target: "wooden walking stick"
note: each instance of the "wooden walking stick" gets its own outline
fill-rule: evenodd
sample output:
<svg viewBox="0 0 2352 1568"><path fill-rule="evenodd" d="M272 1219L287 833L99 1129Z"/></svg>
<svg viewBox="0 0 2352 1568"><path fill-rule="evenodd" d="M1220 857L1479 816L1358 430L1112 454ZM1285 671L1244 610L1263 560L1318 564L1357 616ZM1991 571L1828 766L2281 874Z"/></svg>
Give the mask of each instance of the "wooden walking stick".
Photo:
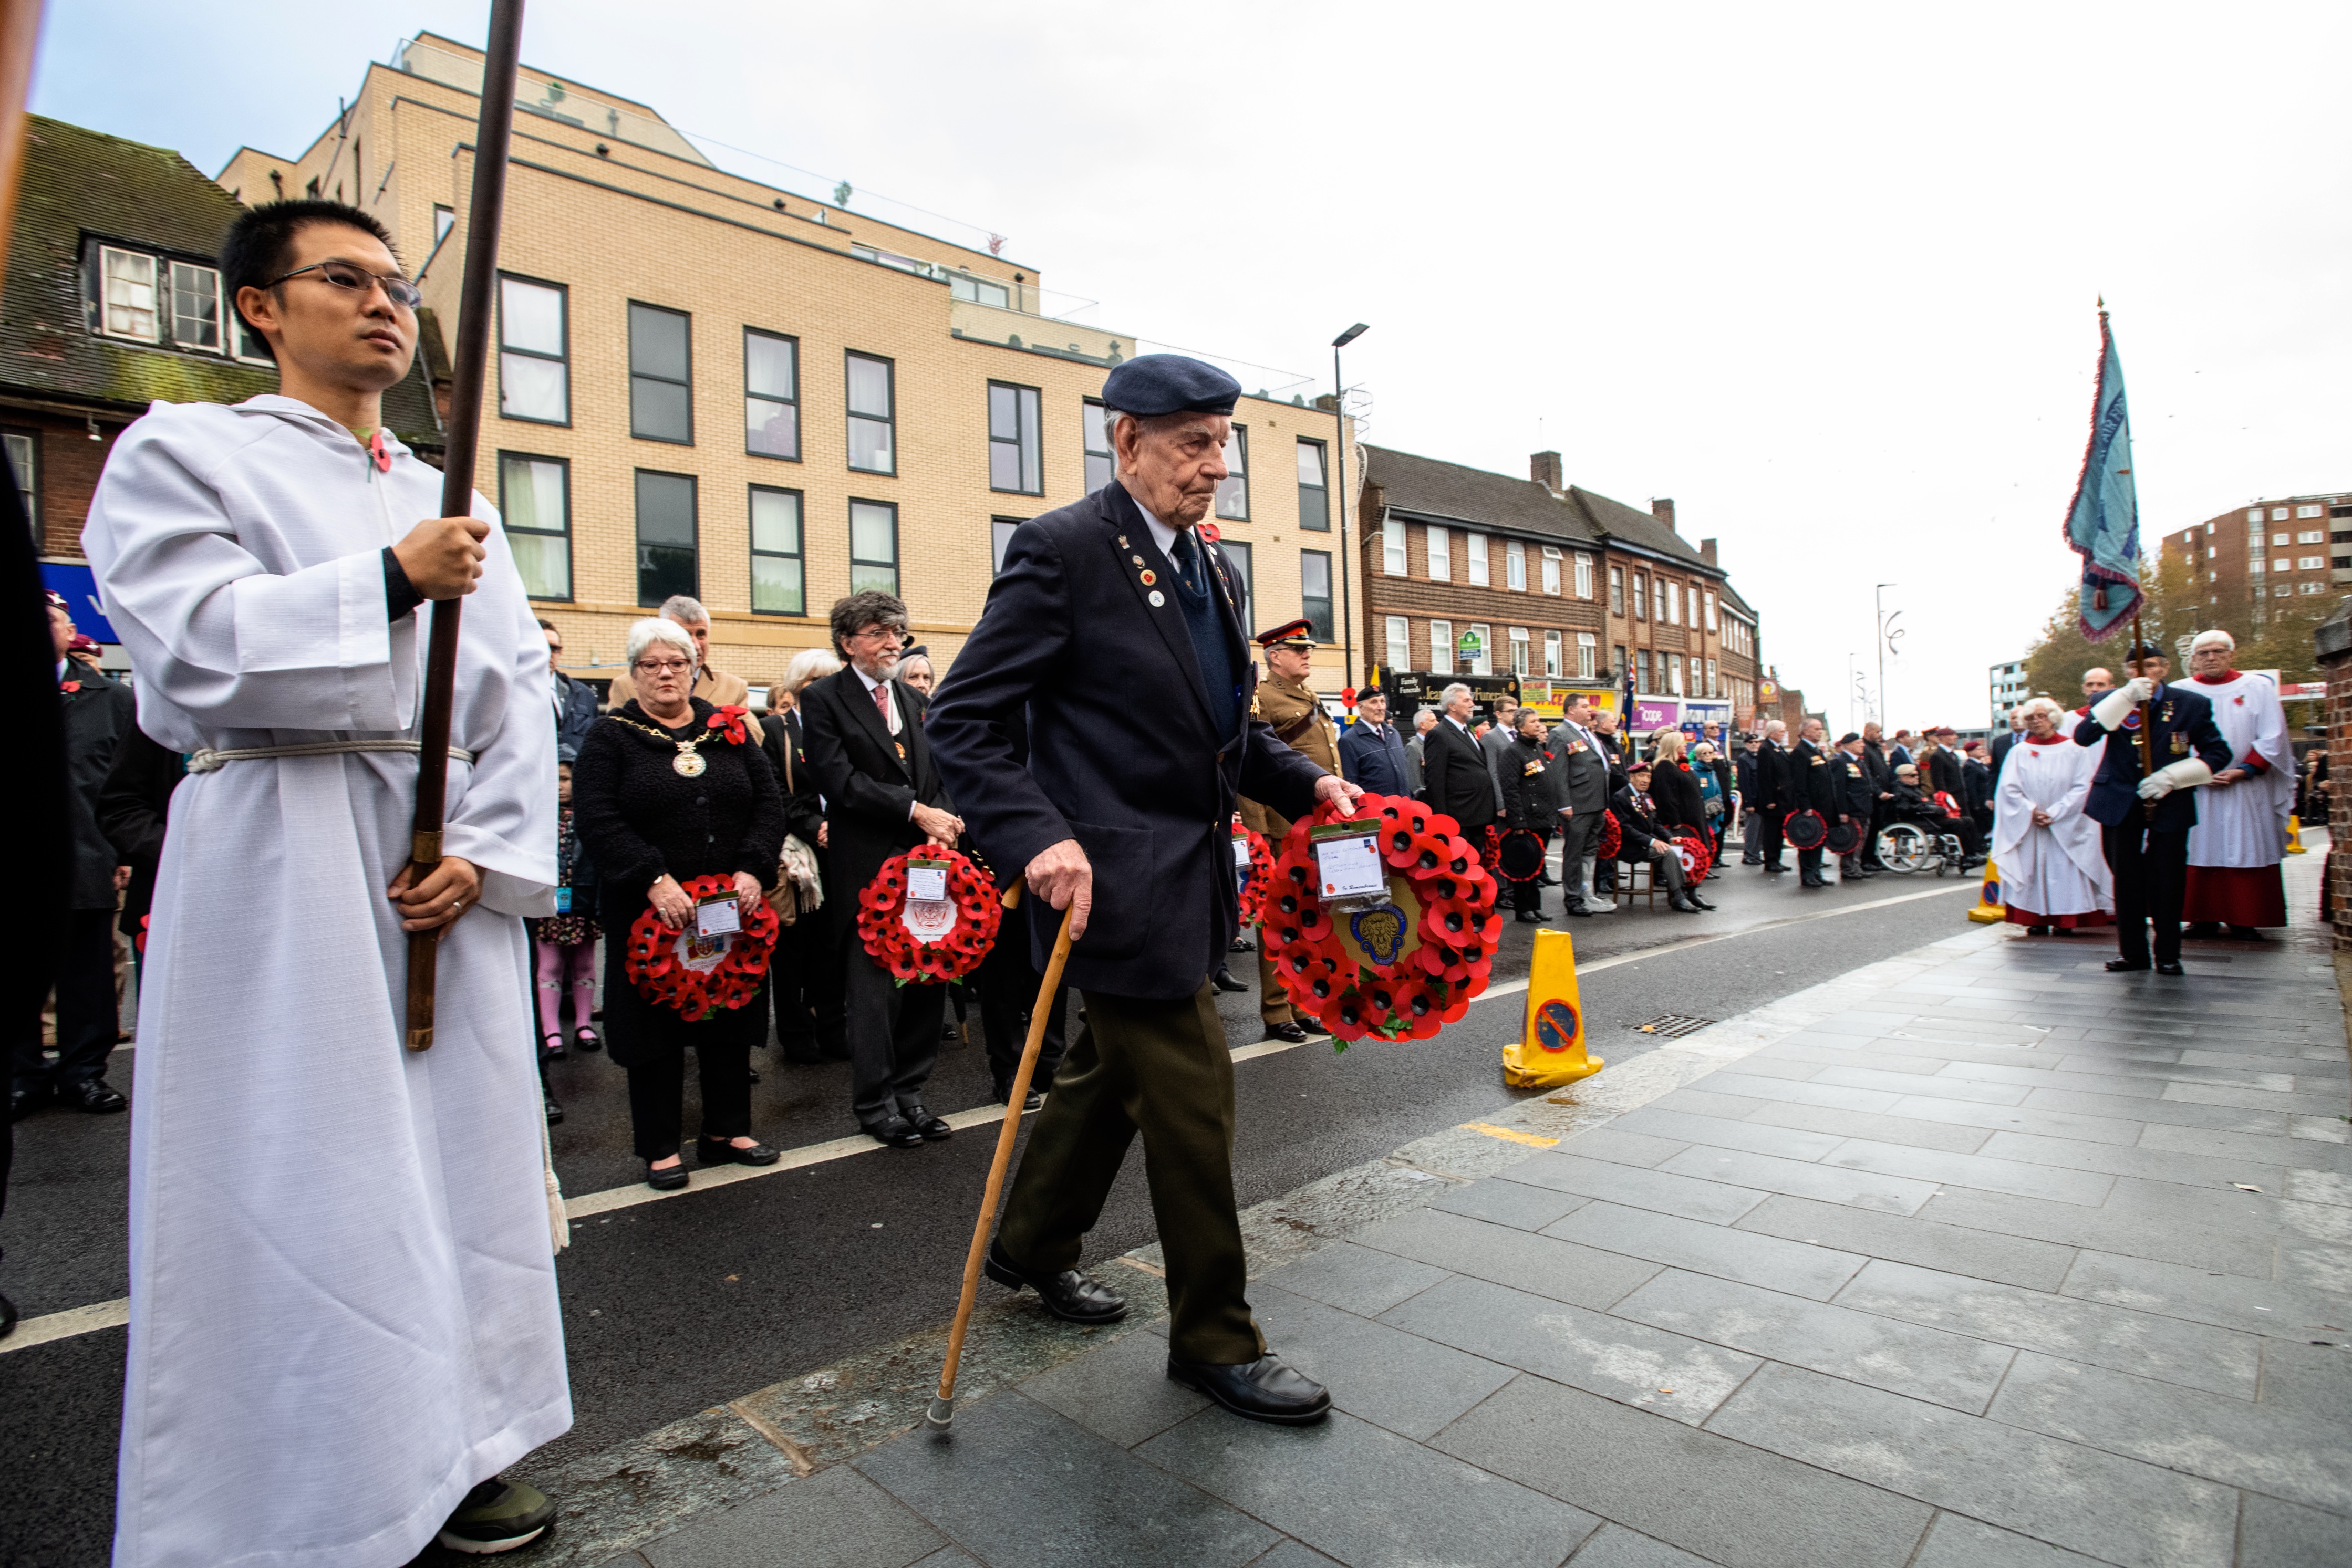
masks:
<svg viewBox="0 0 2352 1568"><path fill-rule="evenodd" d="M441 505L444 517L470 516L512 121L523 0L492 0L472 183ZM426 877L441 862L455 673L464 599L460 597L433 602L425 687L419 729L418 775L412 839L412 885ZM409 936L405 1047L416 1052L433 1044L437 945L447 925Z"/></svg>
<svg viewBox="0 0 2352 1568"><path fill-rule="evenodd" d="M2141 721L2139 737L2143 780L2154 773L2152 730L2152 697L2139 705ZM2132 676L2137 679L2142 673L2139 651L2145 644L2142 633L2140 614L2136 611L2133 617L2133 656L2126 664ZM2145 818L2152 821L2157 809L2157 801L2143 801Z"/></svg>
<svg viewBox="0 0 2352 1568"><path fill-rule="evenodd" d="M1028 1091L1049 1022L1052 1004L1072 947L1071 919L1076 906L1075 898L1065 911L1031 1019L1024 1051L1007 1095L1007 1112L1002 1125L963 1273L960 1301L951 1329L938 1393L929 1408L927 1421L933 1430L943 1431L951 1426L956 1379L985 1253ZM1024 884L1017 879L1003 896L1007 909L1017 906Z"/></svg>

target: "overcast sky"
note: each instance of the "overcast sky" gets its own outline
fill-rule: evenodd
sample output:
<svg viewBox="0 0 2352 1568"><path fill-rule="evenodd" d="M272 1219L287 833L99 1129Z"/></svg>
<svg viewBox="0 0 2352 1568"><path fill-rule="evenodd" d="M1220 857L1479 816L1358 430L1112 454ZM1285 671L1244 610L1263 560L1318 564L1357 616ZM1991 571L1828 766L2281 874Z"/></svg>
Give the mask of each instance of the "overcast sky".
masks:
<svg viewBox="0 0 2352 1568"><path fill-rule="evenodd" d="M1530 451L1558 448L1572 482L1636 506L1672 496L1686 537L1717 537L1736 585L1763 613L1766 658L1843 726L1849 656L1873 668L1872 587L1883 580L1907 632L1887 673L1895 721L1985 723L1987 665L2019 654L2073 574L2058 533L2083 450L2103 291L2128 373L2145 540L2261 497L2352 487L2347 385L2347 58L2352 6L2316 5L1591 5L935 4L822 6L537 0L525 27L527 61L654 106L683 130L817 172L810 179L710 146L721 164L814 193L845 177L877 216L884 196L952 218L926 225L966 243L992 230L1099 326L1328 379L1329 338L1365 319L1345 372L1370 398L1369 441L1524 476ZM181 151L209 174L241 143L298 154L402 32L481 38L486 3L341 7L306 0L245 0L231 26L194 26L181 5L51 4L32 103L39 112Z"/></svg>

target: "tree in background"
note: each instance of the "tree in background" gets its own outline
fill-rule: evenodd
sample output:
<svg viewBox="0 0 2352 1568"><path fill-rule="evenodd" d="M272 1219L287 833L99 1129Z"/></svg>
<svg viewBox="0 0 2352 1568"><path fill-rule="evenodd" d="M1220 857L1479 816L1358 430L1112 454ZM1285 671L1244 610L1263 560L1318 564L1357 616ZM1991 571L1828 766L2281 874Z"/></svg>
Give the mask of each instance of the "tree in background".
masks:
<svg viewBox="0 0 2352 1568"><path fill-rule="evenodd" d="M2265 601L2257 622L2252 603L2232 606L2229 613L2206 602L2190 564L2178 556L2158 560L2141 559L2142 623L2148 640L2173 650L2173 678L2188 677L2187 645L2198 632L2219 626L2237 638L2236 667L2242 670L2276 670L2284 684L2318 681L2313 632L2341 603L2338 596L2316 595ZM2084 638L2078 619L2078 591L2070 586L2026 656L2026 675L2032 694L2051 696L2070 707L2079 705L2082 672L2096 665L2109 668L2119 683L2126 677L2125 664L2130 640L2128 629L2101 643ZM2287 704L2291 734L2321 716L2316 700Z"/></svg>

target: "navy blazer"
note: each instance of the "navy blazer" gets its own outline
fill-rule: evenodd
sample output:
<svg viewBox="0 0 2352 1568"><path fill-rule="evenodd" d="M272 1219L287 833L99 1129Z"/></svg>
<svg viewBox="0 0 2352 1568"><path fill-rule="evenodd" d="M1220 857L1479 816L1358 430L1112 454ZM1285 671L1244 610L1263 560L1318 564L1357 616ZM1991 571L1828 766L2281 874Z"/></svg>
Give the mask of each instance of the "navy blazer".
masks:
<svg viewBox="0 0 2352 1568"><path fill-rule="evenodd" d="M1127 997L1170 998L1192 995L1227 952L1237 925L1237 891L1229 822L1242 794L1294 819L1311 815L1321 770L1249 716L1256 676L1236 603L1234 570L1217 548L1207 548L1240 717L1228 732L1211 720L1197 655L1174 594L1171 566L1155 544L1142 513L1116 480L1081 501L1033 518L1015 528L979 621L931 703L926 727L930 751L980 852L1009 878L1052 844L1075 838L1093 866L1093 901L1087 931L1074 947L1066 978L1077 987ZM1033 963L1042 972L1060 920L1042 899L1028 898ZM1025 706L1030 750L1024 766L1013 733Z"/></svg>
<svg viewBox="0 0 2352 1568"><path fill-rule="evenodd" d="M2124 826L2127 821L2143 821L2153 831L2187 833L2198 821L2194 789L2176 789L2162 799L2151 818L2134 814L2139 800L2136 790L2142 778L2137 725L2131 723L2107 732L2093 716L2081 717L2074 735L2077 744L2087 747L2105 742L2105 751L2084 806L2085 813L2107 827ZM2159 769L2194 754L2217 773L2231 765L2231 752L2212 717L2210 701L2186 687L2163 684L2155 689L2148 706L2155 767ZM2173 749L2174 735L2182 737L2183 750Z"/></svg>
<svg viewBox="0 0 2352 1568"><path fill-rule="evenodd" d="M1377 735L1368 722L1360 720L1341 733L1338 748L1343 777L1368 791L1385 795L1410 796L1408 760L1402 737L1393 725L1383 725Z"/></svg>

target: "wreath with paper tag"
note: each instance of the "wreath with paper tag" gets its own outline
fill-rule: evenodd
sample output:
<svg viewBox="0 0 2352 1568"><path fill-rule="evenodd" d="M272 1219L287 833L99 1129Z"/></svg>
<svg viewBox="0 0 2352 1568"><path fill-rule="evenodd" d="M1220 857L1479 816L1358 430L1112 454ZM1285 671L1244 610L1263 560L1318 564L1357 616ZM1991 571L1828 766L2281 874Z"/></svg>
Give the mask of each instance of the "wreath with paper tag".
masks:
<svg viewBox="0 0 2352 1568"><path fill-rule="evenodd" d="M1701 835L1685 832L1671 840L1682 866L1686 883L1694 885L1706 877L1713 862L1712 853Z"/></svg>
<svg viewBox="0 0 2352 1568"><path fill-rule="evenodd" d="M1387 1040L1426 1039L1465 1016L1469 1001L1486 988L1501 928L1494 910L1498 884L1454 820L1408 798L1366 793L1351 819L1328 801L1292 825L1277 861L1262 925L1265 953L1295 1008L1331 1032L1337 1051L1368 1036ZM1323 867L1314 847L1313 829L1333 824L1360 824L1371 831L1387 884L1385 903L1337 915L1324 906Z"/></svg>
<svg viewBox="0 0 2352 1568"><path fill-rule="evenodd" d="M763 901L754 901L737 931L718 936L702 936L696 921L682 929L671 930L650 905L632 923L624 961L625 976L649 1002L677 1009L693 1022L707 1019L719 1010L740 1009L757 997L782 924ZM715 873L691 878L680 885L696 911L706 899L735 894L733 875Z"/></svg>
<svg viewBox="0 0 2352 1568"><path fill-rule="evenodd" d="M957 981L975 969L992 946L1002 921L1002 905L993 879L969 857L955 849L929 845L904 852L885 862L871 883L859 894L858 930L866 953L900 985Z"/></svg>
<svg viewBox="0 0 2352 1568"><path fill-rule="evenodd" d="M1243 824L1237 813L1234 821L1233 841L1237 845L1246 843L1248 862L1245 870L1237 863L1236 868L1241 879L1238 918L1240 926L1245 928L1258 925L1263 919L1269 890L1276 875L1276 859L1265 836Z"/></svg>

